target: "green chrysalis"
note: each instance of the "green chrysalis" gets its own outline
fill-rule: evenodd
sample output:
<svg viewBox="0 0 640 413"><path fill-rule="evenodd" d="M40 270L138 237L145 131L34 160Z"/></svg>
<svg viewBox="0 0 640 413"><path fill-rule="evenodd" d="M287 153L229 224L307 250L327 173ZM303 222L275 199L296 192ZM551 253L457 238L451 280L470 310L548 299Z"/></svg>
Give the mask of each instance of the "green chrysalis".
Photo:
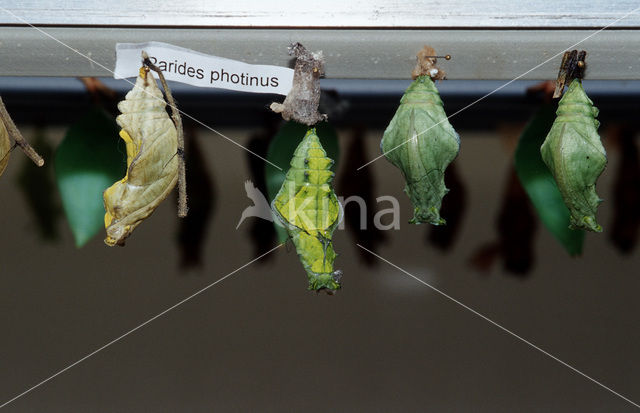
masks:
<svg viewBox="0 0 640 413"><path fill-rule="evenodd" d="M439 212L444 195L448 192L444 182L444 171L459 153L460 138L448 121L437 89L428 75L421 75L414 80L401 99L400 106L384 133L381 145L382 152L390 162L400 169L406 181L405 191L408 195L414 207L414 216L410 223L421 223L426 222L436 225L446 224Z"/></svg>
<svg viewBox="0 0 640 413"><path fill-rule="evenodd" d="M597 131L599 123L596 119L598 111L586 94L579 79L574 79L570 84L568 89L560 101L552 127L540 149L543 160L553 175L567 207L570 213L570 228L580 228L596 232L602 232L602 227L597 224L595 216L598 205L602 201L595 192L595 182L604 169L607 162L606 153Z"/></svg>
<svg viewBox="0 0 640 413"><path fill-rule="evenodd" d="M301 143L296 148L283 184L271 205L275 215L284 225L295 246L296 250L308 276L309 290L326 290L331 292L340 288L341 271L332 269L336 254L333 249L331 238L342 217L342 208L331 185L334 175L330 168L333 162L326 154L317 136L314 128L308 130Z"/></svg>

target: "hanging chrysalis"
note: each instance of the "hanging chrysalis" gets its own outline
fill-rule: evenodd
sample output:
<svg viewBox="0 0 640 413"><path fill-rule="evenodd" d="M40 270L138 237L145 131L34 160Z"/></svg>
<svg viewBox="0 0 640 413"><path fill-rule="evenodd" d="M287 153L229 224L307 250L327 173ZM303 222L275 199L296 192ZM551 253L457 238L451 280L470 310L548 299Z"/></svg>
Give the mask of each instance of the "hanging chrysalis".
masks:
<svg viewBox="0 0 640 413"><path fill-rule="evenodd" d="M126 142L127 158L127 172L124 178L114 184L104 192L106 238L105 243L110 246L123 245L125 240L144 219L151 215L160 202L164 200L177 183L179 163L178 150L178 131L165 109L166 104L153 76L148 67L142 66L134 87L118 105L121 114L115 119L121 128L120 137Z"/></svg>
<svg viewBox="0 0 640 413"><path fill-rule="evenodd" d="M568 89L560 101L556 113L556 118L540 150L544 161L554 177L564 201L570 212L570 228L580 228L600 233L603 229L596 221L596 210L601 201L595 191L596 180L603 171L607 162L606 153L597 131L599 123L596 119L598 110L587 96L582 86L581 81L585 52L578 55L576 50L565 54L559 78L566 79L561 73L570 72L568 76L571 80Z"/></svg>
<svg viewBox="0 0 640 413"><path fill-rule="evenodd" d="M426 222L436 225L441 225L447 223L440 215L440 209L443 197L448 191L444 182L444 171L458 154L460 145L459 137L447 119L439 94L432 79L444 79L446 74L435 66L436 60L433 49L426 46L418 54L418 64L413 73L414 80L401 99L400 105L384 134L381 144L382 152L389 161L401 170L406 182L405 190L414 207L414 216L410 223L422 223Z"/></svg>
<svg viewBox="0 0 640 413"><path fill-rule="evenodd" d="M336 257L331 240L333 232L342 219L342 208L332 187L334 174L330 169L334 161L327 157L314 128L310 128L295 151L283 184L271 205L274 215L282 222L294 244L300 259L307 273L310 290L324 290L331 293L340 288L341 271L332 269ZM293 43L289 49L290 53L296 56L293 86L283 104L274 103L271 107L275 112L282 113L283 117L310 126L327 117L317 112L320 94L319 79L323 72L324 63L321 52L311 53L299 43Z"/></svg>
<svg viewBox="0 0 640 413"><path fill-rule="evenodd" d="M8 132L3 122L0 121L0 174L1 176L7 166L8 160L10 155L11 145L9 138Z"/></svg>
<svg viewBox="0 0 640 413"><path fill-rule="evenodd" d="M326 289L332 291L338 289L341 272L332 270L336 255L331 240L333 232L340 222L342 214L342 210L336 195L331 185L334 175L330 168L333 162L326 154L313 127L309 130L295 151L283 184L272 203L272 208L276 216L284 225L296 248L298 254L308 276L310 290Z"/></svg>
<svg viewBox="0 0 640 413"><path fill-rule="evenodd" d="M324 60L322 51L314 53L310 52L301 44L296 42L289 46L289 54L296 58L292 88L286 97L283 103L274 102L270 106L271 110L282 115L285 120L293 120L299 123L310 126L327 119L327 115L319 113L318 109L320 98L320 88L319 79L324 73Z"/></svg>

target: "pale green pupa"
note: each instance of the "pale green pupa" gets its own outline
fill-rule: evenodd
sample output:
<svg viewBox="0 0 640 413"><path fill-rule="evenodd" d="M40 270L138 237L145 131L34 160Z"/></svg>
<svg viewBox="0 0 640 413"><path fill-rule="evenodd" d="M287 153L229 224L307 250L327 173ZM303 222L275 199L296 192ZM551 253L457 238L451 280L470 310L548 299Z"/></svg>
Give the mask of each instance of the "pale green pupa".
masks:
<svg viewBox="0 0 640 413"><path fill-rule="evenodd" d="M409 197L414 207L414 216L410 223L430 223L436 225L446 224L439 212L444 195L448 192L444 180L444 171L457 155L460 147L460 138L447 119L438 91L429 75L421 75L414 80L401 99L400 105L385 132L381 144L382 152L390 162L400 169L406 181L405 191Z"/></svg>
<svg viewBox="0 0 640 413"><path fill-rule="evenodd" d="M555 120L550 131L541 147L542 158L554 177L564 201L570 212L570 228L579 228L601 233L602 228L596 221L596 211L598 206L602 201L595 192L596 181L605 168L607 161L606 153L597 131L599 123L596 119L598 111L586 94L579 79L574 79L570 84L568 89L559 102Z"/></svg>

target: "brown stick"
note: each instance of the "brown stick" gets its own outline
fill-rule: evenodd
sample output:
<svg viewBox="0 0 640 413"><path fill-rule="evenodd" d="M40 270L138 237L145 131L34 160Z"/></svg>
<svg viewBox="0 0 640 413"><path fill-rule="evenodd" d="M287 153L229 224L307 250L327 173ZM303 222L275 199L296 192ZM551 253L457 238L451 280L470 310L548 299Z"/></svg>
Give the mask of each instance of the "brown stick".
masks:
<svg viewBox="0 0 640 413"><path fill-rule="evenodd" d="M178 183L178 217L186 217L188 212L186 185L186 169L184 155L184 135L182 122L179 111L170 89L163 75L162 71L151 62L146 52L142 51L143 64L157 73L166 95L168 103L171 109L173 121L177 131L177 139L178 143L177 154L179 158Z"/></svg>
<svg viewBox="0 0 640 413"><path fill-rule="evenodd" d="M547 80L549 81L544 81L528 88L527 88L526 92L527 96L540 96L544 102L548 104L553 101L553 96L556 86L554 80Z"/></svg>
<svg viewBox="0 0 640 413"><path fill-rule="evenodd" d="M23 151L36 165L40 167L44 165L44 160L30 145L24 138L14 123L6 109L6 108L0 96L0 121L2 121L6 127L10 137L12 137L15 142Z"/></svg>
<svg viewBox="0 0 640 413"><path fill-rule="evenodd" d="M556 87L554 92L553 99L562 96L565 85L571 83L572 80L577 79L582 79L584 76L585 67L586 51L571 50L564 53L556 81Z"/></svg>
<svg viewBox="0 0 640 413"><path fill-rule="evenodd" d="M108 102L116 102L117 95L115 91L109 88L97 78L93 77L79 77L79 80L83 83L89 94L91 99L94 104L101 105L104 100Z"/></svg>

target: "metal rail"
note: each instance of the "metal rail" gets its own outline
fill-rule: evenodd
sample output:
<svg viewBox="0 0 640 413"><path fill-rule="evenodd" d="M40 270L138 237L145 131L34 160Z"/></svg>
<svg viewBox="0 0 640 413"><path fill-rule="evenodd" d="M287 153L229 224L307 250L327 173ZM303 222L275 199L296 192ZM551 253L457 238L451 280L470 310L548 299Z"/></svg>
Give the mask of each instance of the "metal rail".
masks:
<svg viewBox="0 0 640 413"><path fill-rule="evenodd" d="M640 6L636 0L579 0L567 1L529 0L525 1L503 0L394 0L325 0L321 2L306 2L298 0L263 1L259 0L210 1L194 0L109 0L3 0L0 4L5 11L0 10L0 25L23 24L22 19L32 24L42 25L75 26L190 27L277 28L297 27L302 28L465 28L484 29L507 28L560 28L564 29L599 28L608 24ZM640 28L640 15L632 14L615 24L619 28Z"/></svg>
<svg viewBox="0 0 640 413"><path fill-rule="evenodd" d="M520 76L524 79L551 79L556 77L560 56L534 70L530 70L580 41L579 48L588 51L586 79L612 79L625 80L640 79L640 30L605 30L597 33L592 29L550 30L496 30L441 29L437 30L407 29L344 29L336 30L314 29L262 29L160 28L48 27L40 28L53 38L48 37L38 30L28 27L0 27L0 76L110 76L115 64L115 43L120 42L164 41L203 52L250 63L290 65L286 47L293 41L300 41L312 50L323 50L326 58L326 78L407 79L415 61L415 53L425 44L431 45L440 53L452 54L451 61L441 61L441 66L447 73L449 79L510 80ZM81 55L66 47L62 43L78 51ZM90 61L85 56L89 57L100 65Z"/></svg>

